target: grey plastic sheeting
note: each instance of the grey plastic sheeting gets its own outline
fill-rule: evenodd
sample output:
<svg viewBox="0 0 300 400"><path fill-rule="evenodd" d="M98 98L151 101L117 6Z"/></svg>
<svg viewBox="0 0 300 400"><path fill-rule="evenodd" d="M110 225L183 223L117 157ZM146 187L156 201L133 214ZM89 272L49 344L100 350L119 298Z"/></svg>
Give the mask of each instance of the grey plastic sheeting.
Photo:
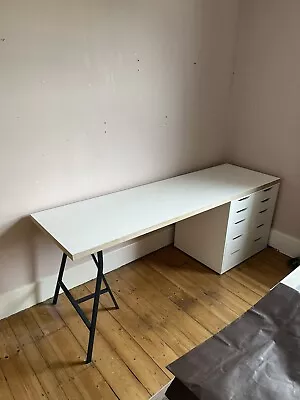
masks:
<svg viewBox="0 0 300 400"><path fill-rule="evenodd" d="M240 400L244 399L251 400L300 400L300 293L284 284L280 284L241 317L211 338L168 366L168 368L176 377L166 393L169 400Z"/></svg>

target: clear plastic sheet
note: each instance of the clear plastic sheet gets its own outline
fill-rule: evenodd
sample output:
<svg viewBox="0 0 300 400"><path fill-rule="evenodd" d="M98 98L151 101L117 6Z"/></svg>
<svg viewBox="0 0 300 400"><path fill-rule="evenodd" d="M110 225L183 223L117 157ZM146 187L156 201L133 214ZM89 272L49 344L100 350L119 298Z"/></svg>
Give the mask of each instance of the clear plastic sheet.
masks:
<svg viewBox="0 0 300 400"><path fill-rule="evenodd" d="M176 377L166 393L169 400L244 400L300 400L300 293L284 284L279 284L253 307L238 319L208 340L168 366L168 368Z"/></svg>

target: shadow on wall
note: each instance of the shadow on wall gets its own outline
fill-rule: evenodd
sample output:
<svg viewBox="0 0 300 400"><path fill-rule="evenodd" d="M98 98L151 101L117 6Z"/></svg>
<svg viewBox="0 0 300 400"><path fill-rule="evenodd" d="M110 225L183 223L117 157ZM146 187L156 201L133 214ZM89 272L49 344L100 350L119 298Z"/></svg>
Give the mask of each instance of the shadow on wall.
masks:
<svg viewBox="0 0 300 400"><path fill-rule="evenodd" d="M0 237L0 268L1 272L0 289L0 293L4 293L24 285L25 281L28 284L36 281L36 268L34 246L34 240L36 232L36 228L33 224L29 217L24 217L19 220L8 228ZM23 303L27 300L16 297L16 301ZM10 262L14 259L14 263Z"/></svg>
<svg viewBox="0 0 300 400"><path fill-rule="evenodd" d="M29 216L22 218L10 226L0 237L0 294L13 291L14 297L8 299L11 309L18 309L27 304L40 302L42 299L40 282L45 276L50 275L57 274L57 270L60 260L61 254L59 250L34 224ZM51 287L51 293L55 288ZM10 304L15 301L17 304Z"/></svg>

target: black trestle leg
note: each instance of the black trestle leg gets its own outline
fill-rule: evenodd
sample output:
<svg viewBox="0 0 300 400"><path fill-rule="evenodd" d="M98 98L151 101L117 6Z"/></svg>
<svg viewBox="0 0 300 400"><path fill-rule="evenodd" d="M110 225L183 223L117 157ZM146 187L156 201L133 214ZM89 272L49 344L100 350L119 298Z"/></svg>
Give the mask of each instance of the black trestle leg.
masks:
<svg viewBox="0 0 300 400"><path fill-rule="evenodd" d="M61 264L59 272L58 278L54 295L52 303L55 304L57 304L58 297L60 288L61 287L61 283L64 271L66 264L67 256L64 252L63 254Z"/></svg>
<svg viewBox="0 0 300 400"><path fill-rule="evenodd" d="M104 275L103 276L103 280L105 284L107 290L110 295L116 309L120 309L119 308L118 304L114 296L106 279Z"/></svg>
<svg viewBox="0 0 300 400"><path fill-rule="evenodd" d="M57 304L58 297L60 289L62 289L69 300L82 320L90 331L89 338L86 362L87 364L91 362L92 358L95 334L96 328L98 308L99 306L100 295L105 293L109 293L111 297L114 304L115 308L119 308L116 300L112 292L106 279L103 274L103 255L102 251L97 252L97 257L92 253L92 257L97 267L97 274L96 281L95 292L75 300L71 293L62 280L66 264L67 259L67 255L65 253L63 254L60 268L57 282L55 292L53 299L53 304ZM80 304L93 298L94 299L92 313L92 317L91 322L87 317L80 306ZM101 290L101 286L102 280L103 280L106 287Z"/></svg>
<svg viewBox="0 0 300 400"><path fill-rule="evenodd" d="M102 257L102 262L101 259L99 264L99 256L100 252L98 252L98 261L94 254L92 254L92 257L98 269L100 264L100 268L102 268L102 277L104 283L106 287L106 288L101 291L104 292L108 292L110 295L116 309L120 309L119 308L118 304L114 296L106 279L103 273L103 255L101 251ZM102 264L102 267L101 266Z"/></svg>
<svg viewBox="0 0 300 400"><path fill-rule="evenodd" d="M92 361L92 357L94 341L96 326L97 318L99 303L101 288L101 283L103 276L103 255L102 251L101 251L97 253L98 257L97 263L95 262L97 266L98 268L96 280L95 292L94 299L92 314L91 324L90 331L88 347L86 362L87 364L91 362ZM95 261L95 257L93 257L94 261Z"/></svg>

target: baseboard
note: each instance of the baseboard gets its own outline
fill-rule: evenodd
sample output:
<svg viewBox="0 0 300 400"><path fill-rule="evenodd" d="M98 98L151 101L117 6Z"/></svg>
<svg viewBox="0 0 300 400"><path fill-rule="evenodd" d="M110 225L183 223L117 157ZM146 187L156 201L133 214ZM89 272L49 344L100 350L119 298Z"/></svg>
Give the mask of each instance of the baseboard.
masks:
<svg viewBox="0 0 300 400"><path fill-rule="evenodd" d="M170 226L151 233L104 252L104 257L105 273L109 272L152 252L173 243L174 231L174 227ZM43 278L41 281L29 284L0 295L0 319L16 313L48 299L52 297L57 278L57 274ZM288 235L273 229L270 234L269 245L292 258L300 255L300 239ZM89 281L95 277L95 267L92 261L87 261L66 270L64 280L68 287L72 288Z"/></svg>
<svg viewBox="0 0 300 400"><path fill-rule="evenodd" d="M123 245L104 251L104 272L107 273L161 248L173 243L174 233L174 226L169 226L128 242ZM32 283L5 293L0 295L0 319L16 313L48 299L52 297L57 278L57 274L43 278L41 281ZM94 263L90 260L65 270L64 281L68 288L73 288L94 279L96 272Z"/></svg>
<svg viewBox="0 0 300 400"><path fill-rule="evenodd" d="M294 237L286 234L272 228L269 240L269 245L282 253L287 255L291 257L296 257L300 256L300 239Z"/></svg>

